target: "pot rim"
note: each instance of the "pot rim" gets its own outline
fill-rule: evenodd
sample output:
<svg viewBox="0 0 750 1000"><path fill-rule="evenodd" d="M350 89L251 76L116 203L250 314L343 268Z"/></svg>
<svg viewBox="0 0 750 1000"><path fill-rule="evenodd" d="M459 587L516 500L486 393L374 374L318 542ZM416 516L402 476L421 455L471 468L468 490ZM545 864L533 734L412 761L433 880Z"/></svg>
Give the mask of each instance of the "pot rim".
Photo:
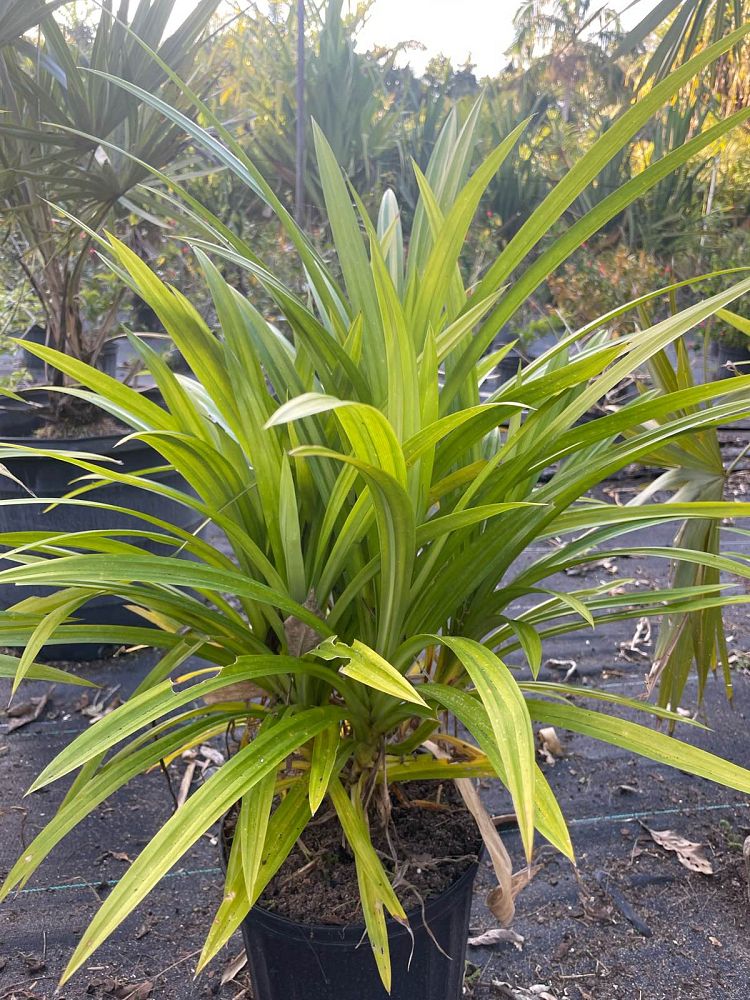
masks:
<svg viewBox="0 0 750 1000"><path fill-rule="evenodd" d="M40 438L33 435L13 436L3 436L3 442L12 445L33 446L37 447L47 445L65 450L73 450L86 443L90 449L100 452L114 451L116 444L131 432L124 430L122 434L93 437L86 436L77 438L70 437L60 438ZM31 459L50 459L49 455L19 455L18 458ZM119 451L136 450L128 447L129 443L145 446L145 442L127 442Z"/></svg>
<svg viewBox="0 0 750 1000"><path fill-rule="evenodd" d="M328 945L340 945L347 948L363 939L366 931L365 923L334 924L306 923L293 920L260 906L256 903L243 920L256 920L263 923L266 930L280 936L318 940ZM407 911L408 928L386 914L386 924L390 938L405 936L429 924L449 908L456 896L460 895L468 883L473 883L480 863L476 861L440 894L424 901L424 909L419 905Z"/></svg>
<svg viewBox="0 0 750 1000"><path fill-rule="evenodd" d="M283 936L309 940L314 938L324 943L349 947L363 939L366 932L365 922L338 924L310 923L294 920L261 906L256 902L242 919L261 922L267 931ZM408 928L386 914L386 921L389 937L401 937L427 925L451 906L455 896L462 893L468 883L474 883L484 849L480 841L476 860L470 863L464 872L440 893L425 900L423 905L417 905L406 911ZM221 853L223 866L226 870L227 848L224 830L227 817L222 818L221 837Z"/></svg>

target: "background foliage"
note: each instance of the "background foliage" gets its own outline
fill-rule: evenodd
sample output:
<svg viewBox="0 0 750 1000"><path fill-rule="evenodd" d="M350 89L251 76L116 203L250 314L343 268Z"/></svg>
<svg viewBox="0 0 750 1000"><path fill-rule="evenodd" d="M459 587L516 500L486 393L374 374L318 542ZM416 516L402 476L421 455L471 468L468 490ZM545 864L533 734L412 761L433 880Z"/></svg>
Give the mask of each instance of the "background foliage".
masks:
<svg viewBox="0 0 750 1000"><path fill-rule="evenodd" d="M372 213L388 186L395 191L407 227L419 196L412 163L425 170L439 133L453 108L462 122L481 91L485 97L477 130L479 148L486 154L521 120L529 120L524 136L487 187L463 257L475 268L507 243L579 156L607 131L620 108L651 88L668 70L744 19L746 4L664 0L638 28L625 34L615 12L584 0L526 0L515 13L515 36L504 69L492 78L478 79L471 64L455 67L444 56L432 59L420 77L404 64L410 43L365 51L358 40L375 0L352 5L335 0L322 4L309 0L306 7L306 226L323 252L330 235L325 227L321 184L311 151L313 118ZM582 316L573 289L586 294L588 315L602 314L611 303L607 282L596 280L602 265L632 284L639 261L645 264L644 287L652 270L676 268L684 275L716 266L741 266L745 261L742 227L750 202L748 129L743 127L719 139L605 224L604 240L573 260L551 286L541 286L530 308L515 318L513 332L533 341L539 316L560 311L571 326ZM106 84L84 72L96 54L98 9L89 4L25 4L10 0L0 22L0 52L14 75L33 68L33 51L78 65L75 94L42 76L50 118L59 125L127 145L154 165L164 167L241 235L261 240L284 278L294 281L286 237L255 194L175 130L157 138L149 133L150 111L141 106L137 129L121 130L125 98L112 99ZM200 67L208 105L268 179L275 193L289 206L294 185L296 32L295 5L287 0L225 8L201 46ZM40 195L99 226L104 219L147 260L173 260L180 252L167 240L173 212L161 185L111 147L107 166L85 179L71 167L63 145L40 147L40 139L51 142L50 129L40 136L0 133L0 156L8 168L23 160L24 187L6 171L3 183L4 256L0 263L10 287L18 261L36 253L59 259L59 221L37 203L36 229L28 233L28 188L39 153L53 152L53 169L46 170ZM745 103L748 91L747 44L741 41L707 73L686 85L618 154L568 209L559 225L571 223L652 162ZM112 57L102 69L136 79L131 55ZM87 287L98 262L74 256L68 268L87 271ZM57 322L93 327L85 309ZM69 131L65 140L81 155L91 149L83 135L74 142ZM112 323L134 320L126 298ZM53 20L41 19L41 32L21 35L57 6ZM161 23L173 2L138 4L160 10ZM229 266L223 269L244 287L249 279ZM156 46L159 29L154 21L146 40ZM96 295L84 290L80 300L97 303ZM44 227L55 234L51 242L39 236ZM184 36L198 38L198 22ZM69 296L78 302L81 280ZM191 275L180 265L182 285ZM20 316L12 333L24 332Z"/></svg>

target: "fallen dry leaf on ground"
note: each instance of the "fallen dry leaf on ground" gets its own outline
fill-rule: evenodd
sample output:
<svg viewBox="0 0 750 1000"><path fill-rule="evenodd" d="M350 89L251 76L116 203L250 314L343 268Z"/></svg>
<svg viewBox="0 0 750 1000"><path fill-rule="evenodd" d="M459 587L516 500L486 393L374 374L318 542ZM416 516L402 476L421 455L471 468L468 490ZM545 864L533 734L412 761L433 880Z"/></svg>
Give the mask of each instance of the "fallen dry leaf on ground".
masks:
<svg viewBox="0 0 750 1000"><path fill-rule="evenodd" d="M578 897L582 907L584 916L590 920L595 922L608 924L615 923L613 906L602 901L582 887L579 890Z"/></svg>
<svg viewBox="0 0 750 1000"><path fill-rule="evenodd" d="M555 758L564 756L564 751L562 745L554 727L549 726L540 728L537 734L539 745L539 752L543 759L551 765L555 765Z"/></svg>
<svg viewBox="0 0 750 1000"><path fill-rule="evenodd" d="M18 729L38 719L48 703L50 694L53 689L38 697L31 698L29 701L7 708L6 714L10 719L6 732L9 734Z"/></svg>
<svg viewBox="0 0 750 1000"><path fill-rule="evenodd" d="M95 860L95 864L99 865L110 858L122 862L129 864L134 863L127 853L122 851L107 851Z"/></svg>
<svg viewBox="0 0 750 1000"><path fill-rule="evenodd" d="M710 861L703 855L703 845L689 841L672 830L656 831L644 826L644 828L658 845L669 851L676 853L679 861L687 869L707 875L713 875L714 871Z"/></svg>
<svg viewBox="0 0 750 1000"><path fill-rule="evenodd" d="M650 648L652 644L652 636L651 625L648 619L644 617L638 620L632 639L628 642L622 642L618 644L621 657L631 662L637 662L638 656L642 659L651 660Z"/></svg>
<svg viewBox="0 0 750 1000"><path fill-rule="evenodd" d="M138 983L134 983L112 979L108 979L99 984L92 984L88 992L100 985L103 987L104 996L115 998L115 1000L147 1000L152 996L154 985L152 981L148 980Z"/></svg>
<svg viewBox="0 0 750 1000"><path fill-rule="evenodd" d="M515 987L506 982L493 979L492 986L499 991L500 995L511 1000L557 1000L556 996L551 992L548 986L541 984L536 984L528 988Z"/></svg>
<svg viewBox="0 0 750 1000"><path fill-rule="evenodd" d="M230 982L234 981L239 972L247 965L247 956L244 948L237 956L226 965L222 973L220 984L222 986Z"/></svg>
<svg viewBox="0 0 750 1000"><path fill-rule="evenodd" d="M89 719L90 725L109 714L123 703L118 694L120 684L113 687L100 690L91 698L88 692L84 692L77 704L76 710L82 715Z"/></svg>
<svg viewBox="0 0 750 1000"><path fill-rule="evenodd" d="M561 671L565 671L563 682L570 680L577 672L577 661L570 659L566 659L548 658L544 663L545 667Z"/></svg>
<svg viewBox="0 0 750 1000"><path fill-rule="evenodd" d="M476 936L469 938L467 944L472 947L491 947L498 944L505 943L511 943L521 952L526 938L511 929L503 928L492 928Z"/></svg>

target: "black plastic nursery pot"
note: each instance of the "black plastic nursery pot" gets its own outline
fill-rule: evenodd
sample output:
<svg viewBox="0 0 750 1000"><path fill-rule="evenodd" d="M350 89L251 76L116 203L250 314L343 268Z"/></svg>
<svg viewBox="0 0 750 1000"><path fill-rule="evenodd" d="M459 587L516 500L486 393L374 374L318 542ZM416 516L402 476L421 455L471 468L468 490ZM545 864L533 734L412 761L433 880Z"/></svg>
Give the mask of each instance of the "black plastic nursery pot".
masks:
<svg viewBox="0 0 750 1000"><path fill-rule="evenodd" d="M473 885L478 866L476 861L445 891L408 914L411 933L395 921L387 920L392 969L392 988L389 995L382 985L364 925L337 926L300 924L255 905L243 922L242 928L255 1000L389 1000L440 1000L458 1000L462 994Z"/></svg>
<svg viewBox="0 0 750 1000"><path fill-rule="evenodd" d="M87 453L117 461L117 472L133 472L163 464L163 460L143 442L132 441L115 448L121 436L72 439L41 440L31 435L36 418L28 404L12 404L6 408L4 400L0 418L0 441L7 444ZM138 517L85 506L61 505L48 511L37 502L0 505L0 530L7 532L50 530L62 532L110 529L126 531L147 527ZM0 500L30 500L29 491L39 498L62 497L71 490L71 481L86 473L64 462L42 456L27 455L3 459L3 464L28 490L6 476L0 476ZM199 515L189 507L128 485L112 483L86 498L139 511L159 518L189 531L194 529L200 521ZM77 624L144 625L143 619L128 610L116 597L101 597L93 600L75 613ZM43 650L42 658L85 660L98 658L111 652L111 646L89 643L72 645L58 644ZM49 594L54 588L0 584L0 609L6 609L27 597ZM160 473L161 480L171 487L185 490L185 482L177 472ZM144 550L173 554L175 549L141 539ZM11 562L0 558L0 570L10 568Z"/></svg>
<svg viewBox="0 0 750 1000"><path fill-rule="evenodd" d="M35 383L45 382L49 376L49 372L45 363L42 359L21 347L19 351L19 362L28 372ZM115 378L118 360L118 347L116 341L112 340L104 343L95 364L97 368L106 374ZM47 345L47 331L39 325L34 325L21 338L31 344Z"/></svg>
<svg viewBox="0 0 750 1000"><path fill-rule="evenodd" d="M509 351L500 361L493 372L498 385L510 380L515 379L520 368L524 368L527 362L521 354L514 348Z"/></svg>
<svg viewBox="0 0 750 1000"><path fill-rule="evenodd" d="M714 378L718 380L729 378L736 374L750 374L750 349L721 341L711 341L711 353L714 363ZM739 366L735 372L730 366Z"/></svg>

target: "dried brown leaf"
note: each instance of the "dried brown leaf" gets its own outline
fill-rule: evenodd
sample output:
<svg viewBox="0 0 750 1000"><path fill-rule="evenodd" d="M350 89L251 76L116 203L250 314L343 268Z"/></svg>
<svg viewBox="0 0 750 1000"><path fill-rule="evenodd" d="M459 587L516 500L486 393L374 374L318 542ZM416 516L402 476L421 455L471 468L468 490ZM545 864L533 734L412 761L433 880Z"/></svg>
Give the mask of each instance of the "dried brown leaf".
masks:
<svg viewBox="0 0 750 1000"><path fill-rule="evenodd" d="M6 713L11 718L6 731L8 734L38 719L46 707L52 688L41 696L32 698L27 702L15 706L11 706Z"/></svg>
<svg viewBox="0 0 750 1000"><path fill-rule="evenodd" d="M549 765L554 766L555 758L564 756L564 750L559 738L553 726L539 728L537 733L537 737L539 745L539 754Z"/></svg>
<svg viewBox="0 0 750 1000"><path fill-rule="evenodd" d="M134 863L127 853L122 851L107 851L106 856L118 861L124 862L128 864Z"/></svg>
<svg viewBox="0 0 750 1000"><path fill-rule="evenodd" d="M487 894L486 903L491 912L502 926L510 927L515 913L515 896L528 882L536 870L521 872L514 876L512 870L512 862L505 846L497 831L495 822L484 806L472 781L468 779L457 779L454 783L478 826L482 839L490 857L499 884ZM451 757L433 741L426 741L422 744L438 759L445 760Z"/></svg>
<svg viewBox="0 0 750 1000"><path fill-rule="evenodd" d="M644 826L654 842L666 850L676 853L679 861L687 869L707 875L714 875L714 870L712 864L703 853L703 844L692 842L681 836L672 830L656 831Z"/></svg>
<svg viewBox="0 0 750 1000"><path fill-rule="evenodd" d="M47 966L44 956L41 956L32 954L28 954L23 956L26 967L27 975L35 975L46 970Z"/></svg>
<svg viewBox="0 0 750 1000"><path fill-rule="evenodd" d="M250 681L241 681L221 688L220 690L208 693L203 696L203 701L207 704L215 704L229 702L249 702L266 694L262 689Z"/></svg>
<svg viewBox="0 0 750 1000"><path fill-rule="evenodd" d="M148 1000L152 995L154 985L152 981L148 980L136 984L132 983L113 980L109 986L105 989L105 994L112 997L116 1000Z"/></svg>
<svg viewBox="0 0 750 1000"><path fill-rule="evenodd" d="M303 623L293 615L284 620L284 627L289 655L299 657L309 652L319 644L322 637L311 627ZM312 590L303 604L304 608L322 618L322 613L317 603L315 594Z"/></svg>
<svg viewBox="0 0 750 1000"><path fill-rule="evenodd" d="M488 894L486 902L490 910L502 926L509 927L512 923L515 911L513 887L512 862L503 842L499 835L490 815L485 808L472 781L468 779L459 779L455 783L466 805L478 826L482 839L489 854L499 884Z"/></svg>
<svg viewBox="0 0 750 1000"><path fill-rule="evenodd" d="M554 994L550 992L550 988L542 984L536 984L528 988L517 987L503 981L492 979L492 986L498 991L500 995L510 1000L557 1000Z"/></svg>
<svg viewBox="0 0 750 1000"><path fill-rule="evenodd" d="M239 972L247 965L247 956L244 948L237 956L226 965L222 973L220 984L222 986L230 982L234 981Z"/></svg>
<svg viewBox="0 0 750 1000"><path fill-rule="evenodd" d="M469 938L467 944L472 947L491 947L503 943L510 943L521 952L525 941L524 937L511 929L505 928L492 928L476 936Z"/></svg>
<svg viewBox="0 0 750 1000"><path fill-rule="evenodd" d="M190 789L197 765L197 761L193 760L188 762L182 777L176 798L176 805L178 809L184 804L188 797Z"/></svg>

